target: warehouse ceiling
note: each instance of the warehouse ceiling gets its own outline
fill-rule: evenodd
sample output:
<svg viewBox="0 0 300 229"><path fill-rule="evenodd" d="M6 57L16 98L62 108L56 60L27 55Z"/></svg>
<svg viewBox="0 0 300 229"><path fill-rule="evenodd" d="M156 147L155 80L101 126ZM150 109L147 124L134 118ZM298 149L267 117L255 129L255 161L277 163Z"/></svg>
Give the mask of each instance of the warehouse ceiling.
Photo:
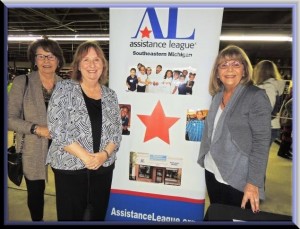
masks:
<svg viewBox="0 0 300 229"><path fill-rule="evenodd" d="M27 36L34 35L50 35L83 34L88 35L93 34L104 35L109 35L109 8L47 8L43 9L37 8L8 8L8 35L23 35ZM292 36L292 8L224 8L221 36L234 33L237 34L284 34ZM291 61L292 53L292 42L265 42L259 41L255 42L243 41L244 42L220 41L220 49L229 44L235 44L245 49L252 61L260 59L279 59ZM28 42L18 42L8 42L8 57L9 61L27 61L26 54ZM73 55L78 45L81 41L59 41L64 52L67 63L70 63ZM101 41L100 43L107 57L109 52L109 41Z"/></svg>

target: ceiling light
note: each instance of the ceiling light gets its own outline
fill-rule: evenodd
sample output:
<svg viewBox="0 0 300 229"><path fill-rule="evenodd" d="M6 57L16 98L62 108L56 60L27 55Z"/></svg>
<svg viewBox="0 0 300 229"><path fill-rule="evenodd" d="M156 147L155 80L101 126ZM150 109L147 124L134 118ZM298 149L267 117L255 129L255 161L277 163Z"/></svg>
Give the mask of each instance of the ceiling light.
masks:
<svg viewBox="0 0 300 229"><path fill-rule="evenodd" d="M283 36L277 35L279 36L273 35L246 35L221 35L220 38L220 40L225 41L270 41L274 42L279 41L288 41L292 42L292 37L288 36Z"/></svg>
<svg viewBox="0 0 300 229"><path fill-rule="evenodd" d="M219 40L226 41L270 41L274 42L279 41L287 41L292 42L292 37L288 36L283 36L277 35L279 36L271 35L264 35L260 36L256 35L221 35ZM58 41L82 41L91 40L104 41L108 41L110 40L109 35L102 36L84 35L86 36L74 35L66 35L64 36L49 36L49 39L52 39ZM43 38L42 37L42 36L8 36L8 41L32 41Z"/></svg>
<svg viewBox="0 0 300 229"><path fill-rule="evenodd" d="M105 41L109 41L109 36L100 36L102 37L96 36L80 36L76 35L74 36L70 36L66 35L68 36L49 36L48 38L53 40L60 41L85 41L90 40ZM8 36L8 41L33 41L38 39L42 39L42 36Z"/></svg>
<svg viewBox="0 0 300 229"><path fill-rule="evenodd" d="M8 41L32 41L43 38L40 36L8 36Z"/></svg>

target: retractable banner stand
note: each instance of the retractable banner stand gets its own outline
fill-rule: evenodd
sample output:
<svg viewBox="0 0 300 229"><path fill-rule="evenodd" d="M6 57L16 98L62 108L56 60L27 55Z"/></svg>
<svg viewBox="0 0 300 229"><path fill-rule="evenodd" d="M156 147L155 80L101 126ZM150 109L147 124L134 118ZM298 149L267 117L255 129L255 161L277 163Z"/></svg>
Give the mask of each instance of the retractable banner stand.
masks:
<svg viewBox="0 0 300 229"><path fill-rule="evenodd" d="M174 222L191 222L203 220L206 189L205 185L204 170L196 163L201 142L203 123L210 104L211 98L208 92L209 75L215 58L218 52L223 10L222 8L175 8L110 8L110 60L109 87L117 92L120 105L120 114L122 118L123 130L122 141L117 157L109 205L106 220L111 221L125 221Z"/></svg>

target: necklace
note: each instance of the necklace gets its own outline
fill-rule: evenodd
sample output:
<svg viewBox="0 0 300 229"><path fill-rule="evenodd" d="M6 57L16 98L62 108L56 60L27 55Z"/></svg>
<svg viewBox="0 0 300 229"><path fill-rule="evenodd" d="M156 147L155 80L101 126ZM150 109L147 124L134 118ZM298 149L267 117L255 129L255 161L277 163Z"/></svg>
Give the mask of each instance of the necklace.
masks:
<svg viewBox="0 0 300 229"><path fill-rule="evenodd" d="M225 109L224 97L222 97L222 101L221 99L222 104L224 107Z"/></svg>
<svg viewBox="0 0 300 229"><path fill-rule="evenodd" d="M54 84L53 87L49 90L47 90L42 84L42 90L45 102L48 102L50 99L55 86Z"/></svg>

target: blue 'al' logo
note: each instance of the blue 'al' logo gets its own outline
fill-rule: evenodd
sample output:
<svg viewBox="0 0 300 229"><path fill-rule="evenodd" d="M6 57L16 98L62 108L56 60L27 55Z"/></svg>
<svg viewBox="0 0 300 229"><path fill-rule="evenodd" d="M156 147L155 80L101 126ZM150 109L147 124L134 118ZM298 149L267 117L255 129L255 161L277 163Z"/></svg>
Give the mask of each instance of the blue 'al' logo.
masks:
<svg viewBox="0 0 300 229"><path fill-rule="evenodd" d="M137 38L146 15L148 15L152 30L155 39L184 39L193 40L194 38L195 32L195 28L193 31L191 35L187 37L177 37L177 26L178 8L169 8L169 15L168 28L168 32L166 37L163 36L161 28L159 22L156 12L154 8L147 8L142 19L140 24L135 35L136 36L130 37L133 38Z"/></svg>

